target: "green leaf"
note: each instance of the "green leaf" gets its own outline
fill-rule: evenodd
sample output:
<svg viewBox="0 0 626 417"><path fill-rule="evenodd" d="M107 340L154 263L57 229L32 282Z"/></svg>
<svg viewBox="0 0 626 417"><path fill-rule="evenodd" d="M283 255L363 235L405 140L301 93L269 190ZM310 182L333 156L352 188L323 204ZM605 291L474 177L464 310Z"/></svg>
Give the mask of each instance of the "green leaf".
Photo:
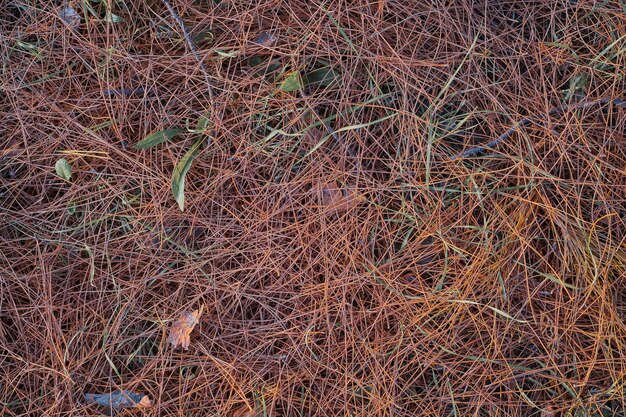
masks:
<svg viewBox="0 0 626 417"><path fill-rule="evenodd" d="M17 39L16 44L23 49L28 51L34 54L38 54L40 49L34 45L32 44L18 40Z"/></svg>
<svg viewBox="0 0 626 417"><path fill-rule="evenodd" d="M198 118L194 132L197 133L201 133L205 132L208 128L210 123L210 118L209 120L210 113L206 113L204 114Z"/></svg>
<svg viewBox="0 0 626 417"><path fill-rule="evenodd" d="M573 290L578 290L578 288L571 284L569 284L561 280L554 275L546 273L539 271L534 271L536 272L540 275L548 279L553 282Z"/></svg>
<svg viewBox="0 0 626 417"><path fill-rule="evenodd" d="M215 50L215 51L220 57L227 58L232 58L238 55L239 55L239 51L235 51L226 52L218 50Z"/></svg>
<svg viewBox="0 0 626 417"><path fill-rule="evenodd" d="M42 49L32 44L25 42L24 42L17 40L16 42L19 47L27 51L33 55L39 60L42 58Z"/></svg>
<svg viewBox="0 0 626 417"><path fill-rule="evenodd" d="M261 65L264 61L261 57L257 56L253 56L248 59L248 64L251 66L256 66Z"/></svg>
<svg viewBox="0 0 626 417"><path fill-rule="evenodd" d="M303 87L301 76L299 70L292 73L283 81L279 87L280 90L286 92L290 92L298 90Z"/></svg>
<svg viewBox="0 0 626 417"><path fill-rule="evenodd" d="M200 137L192 146L174 168L172 179L172 191L175 199L178 204L181 211L184 211L185 197L184 192L186 175L198 153L201 144L205 139Z"/></svg>
<svg viewBox="0 0 626 417"><path fill-rule="evenodd" d="M465 304L474 305L480 307L484 307L488 308L497 314L501 315L503 317L516 322L521 323L529 323L525 320L518 319L499 309L488 305L484 305L474 301L468 300L448 300L449 302Z"/></svg>
<svg viewBox="0 0 626 417"><path fill-rule="evenodd" d="M116 15L109 11L107 11L105 16L105 20L108 22L115 23L119 23L124 21L124 19L120 16Z"/></svg>
<svg viewBox="0 0 626 417"><path fill-rule="evenodd" d="M305 75L303 82L305 86L313 84L319 84L323 86L329 86L339 78L339 74L331 68L322 68L312 71Z"/></svg>
<svg viewBox="0 0 626 417"><path fill-rule="evenodd" d="M571 284L565 282L554 275L540 271L522 263L523 262L513 261L517 264L520 265L529 270L557 284L561 285L566 288L573 290L578 290L580 289Z"/></svg>
<svg viewBox="0 0 626 417"><path fill-rule="evenodd" d="M209 30L205 30L198 33L197 35L193 36L192 41L195 45L199 45L208 43L213 42L213 41L215 37L213 33Z"/></svg>
<svg viewBox="0 0 626 417"><path fill-rule="evenodd" d="M71 179L72 172L72 168L70 164L66 159L62 158L56 162L55 167L56 174L60 177L69 182Z"/></svg>
<svg viewBox="0 0 626 417"><path fill-rule="evenodd" d="M152 147L172 138L181 133L187 130L183 128L171 128L152 133L146 137L138 143L133 146L133 148L138 149L144 149Z"/></svg>
<svg viewBox="0 0 626 417"><path fill-rule="evenodd" d="M70 201L66 207L67 213L70 215L74 215L76 212L77 206L76 202L72 201Z"/></svg>

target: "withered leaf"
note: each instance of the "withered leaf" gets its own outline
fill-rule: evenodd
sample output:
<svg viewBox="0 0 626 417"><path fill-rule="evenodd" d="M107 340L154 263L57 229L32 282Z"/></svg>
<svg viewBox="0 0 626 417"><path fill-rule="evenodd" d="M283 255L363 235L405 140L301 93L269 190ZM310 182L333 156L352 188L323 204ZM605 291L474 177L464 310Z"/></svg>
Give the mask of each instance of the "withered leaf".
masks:
<svg viewBox="0 0 626 417"><path fill-rule="evenodd" d="M150 407L152 404L148 396L140 394L127 390L118 390L110 393L102 394L89 393L85 394L85 402L96 404L113 409L120 409L132 407L145 408Z"/></svg>
<svg viewBox="0 0 626 417"><path fill-rule="evenodd" d="M184 311L175 322L171 325L168 341L174 349L180 346L187 351L190 343L190 335L196 324L198 324L201 313L203 308L201 307L200 309L192 311Z"/></svg>
<svg viewBox="0 0 626 417"><path fill-rule="evenodd" d="M263 46L268 47L275 43L278 39L279 38L275 35L268 32L261 32L261 33L257 35L255 39L252 42L252 43Z"/></svg>
<svg viewBox="0 0 626 417"><path fill-rule="evenodd" d="M339 187L335 180L321 185L320 190L320 201L323 206L339 211L346 211L358 205L362 198L354 189L347 187Z"/></svg>
<svg viewBox="0 0 626 417"><path fill-rule="evenodd" d="M72 7L68 4L64 5L58 12L59 17L70 27L73 29L75 29L80 26L82 18L80 14Z"/></svg>
<svg viewBox="0 0 626 417"><path fill-rule="evenodd" d="M244 405L235 409L229 413L229 417L257 417L257 414L258 415L256 411L251 409L248 406Z"/></svg>

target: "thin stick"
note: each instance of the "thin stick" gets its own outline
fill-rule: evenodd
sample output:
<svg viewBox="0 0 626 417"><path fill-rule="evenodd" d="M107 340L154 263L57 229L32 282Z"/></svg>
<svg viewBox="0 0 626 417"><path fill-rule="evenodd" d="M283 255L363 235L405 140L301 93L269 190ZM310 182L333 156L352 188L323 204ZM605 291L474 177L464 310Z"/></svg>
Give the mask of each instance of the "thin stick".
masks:
<svg viewBox="0 0 626 417"><path fill-rule="evenodd" d="M457 159L469 157L483 152L495 147L506 140L517 130L521 127L525 126L530 123L533 119L541 118L546 116L538 114L534 114L524 118L514 124L505 132L495 139L482 146L471 148L457 155L452 159ZM551 116L557 114L561 114L570 110L582 109L609 103L622 107L626 107L626 100L622 98L603 97L592 101L586 100L570 104L562 105L555 107L548 111L547 116ZM545 119L540 124L546 124Z"/></svg>
<svg viewBox="0 0 626 417"><path fill-rule="evenodd" d="M190 50L199 64L200 68L203 72L207 81L209 94L212 101L215 97L215 92L211 83L208 77L208 73L207 69L202 60L198 52L182 19L173 8L168 0L162 0L162 1L168 9L172 17L178 24L182 32L187 45Z"/></svg>
<svg viewBox="0 0 626 417"><path fill-rule="evenodd" d="M216 109L216 100L215 102L216 95L215 90L210 80L208 71L201 58L182 19L174 9L168 0L162 0L169 11L172 17L178 24L181 30L186 43L189 49L198 63L200 68L204 75L213 111L214 124L217 120L215 120L218 116ZM214 130L211 130L211 136L214 136Z"/></svg>

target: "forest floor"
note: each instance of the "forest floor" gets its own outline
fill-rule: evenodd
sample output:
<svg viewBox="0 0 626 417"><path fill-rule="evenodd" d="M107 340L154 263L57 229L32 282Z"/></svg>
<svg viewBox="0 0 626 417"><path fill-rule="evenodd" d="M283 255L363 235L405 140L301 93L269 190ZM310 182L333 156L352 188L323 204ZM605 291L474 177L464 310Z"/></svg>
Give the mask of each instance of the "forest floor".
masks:
<svg viewBox="0 0 626 417"><path fill-rule="evenodd" d="M622 100L626 91L626 5L621 1L424 1L90 0L72 1L0 0L0 414L4 416L81 416L105 414L107 401L125 400L113 410L120 415L175 416L477 416L598 417L624 415L626 362L626 111Z"/></svg>

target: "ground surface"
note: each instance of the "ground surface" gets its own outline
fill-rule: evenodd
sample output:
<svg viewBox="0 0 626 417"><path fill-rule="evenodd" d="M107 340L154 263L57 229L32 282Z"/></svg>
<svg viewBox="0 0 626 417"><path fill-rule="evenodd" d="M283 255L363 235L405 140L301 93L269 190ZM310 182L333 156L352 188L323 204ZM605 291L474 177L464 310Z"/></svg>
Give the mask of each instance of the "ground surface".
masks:
<svg viewBox="0 0 626 417"><path fill-rule="evenodd" d="M179 24L162 1L76 1L63 8L59 1L0 1L0 409L3 416L95 415L105 409L84 403L84 394L126 389L149 397L153 406L126 412L154 416L607 416L624 414L626 276L626 115L612 103L548 114L555 105L625 94L626 12L622 1L433 2L399 1L210 1L170 0L197 52L192 52ZM186 351L167 344L168 328L183 312L204 307ZM532 114L533 120L491 151L458 160L454 155L498 137L517 121Z"/></svg>

